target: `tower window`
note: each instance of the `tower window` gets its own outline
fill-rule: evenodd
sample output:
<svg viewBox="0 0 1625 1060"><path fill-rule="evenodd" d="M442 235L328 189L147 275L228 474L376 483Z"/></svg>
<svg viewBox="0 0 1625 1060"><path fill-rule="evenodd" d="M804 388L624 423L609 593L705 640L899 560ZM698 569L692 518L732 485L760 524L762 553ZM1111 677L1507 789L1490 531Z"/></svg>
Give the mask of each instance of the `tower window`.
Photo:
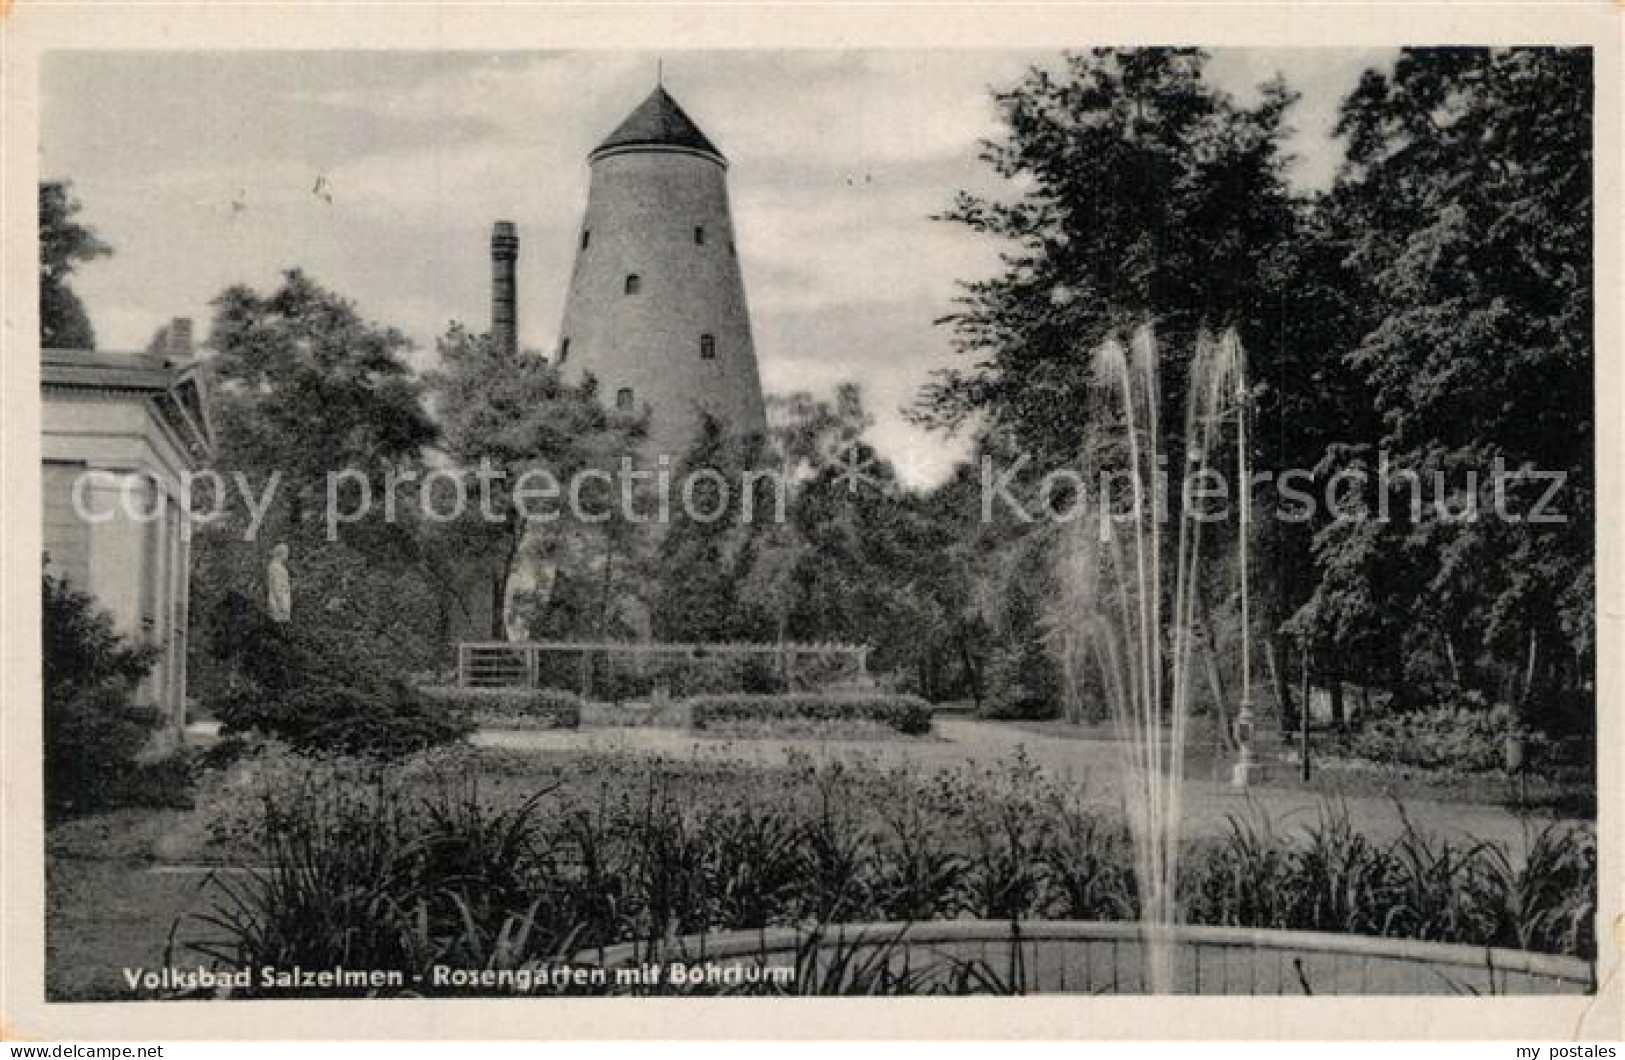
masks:
<svg viewBox="0 0 1625 1060"><path fill-rule="evenodd" d="M703 226L696 226L693 231L694 243L697 245L705 245L705 230Z"/></svg>
<svg viewBox="0 0 1625 1060"><path fill-rule="evenodd" d="M590 243L591 233L590 229L583 229L581 236L581 240L580 245L583 250L587 249Z"/></svg>
<svg viewBox="0 0 1625 1060"><path fill-rule="evenodd" d="M715 358L716 353L714 336L710 334L702 334L700 338L700 355L702 359L711 360Z"/></svg>
<svg viewBox="0 0 1625 1060"><path fill-rule="evenodd" d="M558 356L558 363L562 365L568 358L570 350L570 341L569 337L564 337L561 341Z"/></svg>
<svg viewBox="0 0 1625 1060"><path fill-rule="evenodd" d="M621 388L617 390L616 399L616 406L619 411L628 412L632 411L634 404L634 396L632 388Z"/></svg>
<svg viewBox="0 0 1625 1060"><path fill-rule="evenodd" d="M628 295L634 295L639 293L641 289L641 277L637 274L628 274L625 279L624 286L624 293Z"/></svg>

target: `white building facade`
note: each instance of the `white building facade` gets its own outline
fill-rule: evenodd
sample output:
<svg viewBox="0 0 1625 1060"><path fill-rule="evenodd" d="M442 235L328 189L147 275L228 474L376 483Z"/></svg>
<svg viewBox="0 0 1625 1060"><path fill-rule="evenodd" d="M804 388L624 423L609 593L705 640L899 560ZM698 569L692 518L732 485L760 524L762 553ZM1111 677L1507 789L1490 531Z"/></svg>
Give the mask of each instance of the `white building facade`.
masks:
<svg viewBox="0 0 1625 1060"><path fill-rule="evenodd" d="M120 354L45 349L41 355L43 536L46 570L96 597L121 633L135 642L158 646L161 656L139 692L139 700L160 709L176 734L185 724L190 528L186 482L211 458L213 442L204 387L196 363L160 353Z"/></svg>

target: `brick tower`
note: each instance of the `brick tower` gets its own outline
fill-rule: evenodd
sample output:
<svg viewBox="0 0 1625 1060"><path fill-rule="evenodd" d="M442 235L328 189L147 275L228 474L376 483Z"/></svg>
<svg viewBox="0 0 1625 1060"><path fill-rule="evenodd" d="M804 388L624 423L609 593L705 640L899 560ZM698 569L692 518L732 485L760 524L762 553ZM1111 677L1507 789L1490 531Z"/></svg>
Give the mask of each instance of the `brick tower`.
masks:
<svg viewBox="0 0 1625 1060"><path fill-rule="evenodd" d="M727 160L663 87L658 87L588 157L591 173L589 198L580 230L556 357L568 379L590 372L598 379L602 401L619 409L650 410L648 455L670 454L676 462L691 444L702 412L711 413L737 435L765 431L764 405L726 186Z"/></svg>

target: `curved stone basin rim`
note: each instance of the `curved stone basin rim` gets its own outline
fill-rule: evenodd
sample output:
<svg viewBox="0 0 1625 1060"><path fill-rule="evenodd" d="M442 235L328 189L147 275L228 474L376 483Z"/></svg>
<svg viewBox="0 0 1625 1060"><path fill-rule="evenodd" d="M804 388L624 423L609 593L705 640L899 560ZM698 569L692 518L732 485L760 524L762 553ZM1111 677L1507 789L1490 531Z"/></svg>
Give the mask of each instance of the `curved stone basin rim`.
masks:
<svg viewBox="0 0 1625 1060"><path fill-rule="evenodd" d="M1511 949L1335 933L1211 926L1178 925L1171 929L1175 946L1306 953L1412 962L1438 967L1528 975L1589 989L1595 978L1592 962L1581 958ZM1052 920L1019 921L945 920L908 923L888 922L826 924L821 945L902 943L912 947L967 943L1050 942L1124 942L1138 944L1146 938L1146 926L1135 922ZM596 955L598 964L609 968L652 960L710 960L793 955L811 934L807 928L776 927L683 936L664 944L652 956L647 943L625 943L603 948Z"/></svg>

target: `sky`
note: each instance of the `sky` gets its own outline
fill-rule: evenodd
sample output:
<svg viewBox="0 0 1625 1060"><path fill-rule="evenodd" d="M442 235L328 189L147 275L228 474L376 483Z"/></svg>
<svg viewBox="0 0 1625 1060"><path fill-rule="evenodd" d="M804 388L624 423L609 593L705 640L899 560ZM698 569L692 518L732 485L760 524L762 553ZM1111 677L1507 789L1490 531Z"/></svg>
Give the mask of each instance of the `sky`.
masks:
<svg viewBox="0 0 1625 1060"><path fill-rule="evenodd" d="M282 270L296 266L356 303L363 317L400 328L414 343L413 362L430 367L436 338L452 320L488 326L489 227L496 218L516 221L522 242L519 279L521 343L541 351L553 350L587 186L586 154L652 89L660 61L666 87L730 159L730 195L764 387L768 392L827 391L848 378L861 383L875 424L870 436L909 482L926 485L944 476L967 442L915 428L901 414L933 368L955 362L949 330L932 323L950 309L959 281L996 273L999 245L964 228L934 220L960 190L1009 195L978 157L979 142L1000 135L990 89L1014 84L1032 65L1059 66L1054 52L940 51L750 51L654 53L146 52L53 54L42 71L41 176L71 179L89 222L116 253L83 267L74 281L105 349L141 349L168 318L190 315L206 335L210 301L233 282L270 290ZM1367 68L1391 64L1389 52L1360 50L1218 50L1207 76L1245 103L1277 71L1303 96L1292 115L1293 184L1305 190L1328 186L1342 150L1333 135L1337 104Z"/></svg>

